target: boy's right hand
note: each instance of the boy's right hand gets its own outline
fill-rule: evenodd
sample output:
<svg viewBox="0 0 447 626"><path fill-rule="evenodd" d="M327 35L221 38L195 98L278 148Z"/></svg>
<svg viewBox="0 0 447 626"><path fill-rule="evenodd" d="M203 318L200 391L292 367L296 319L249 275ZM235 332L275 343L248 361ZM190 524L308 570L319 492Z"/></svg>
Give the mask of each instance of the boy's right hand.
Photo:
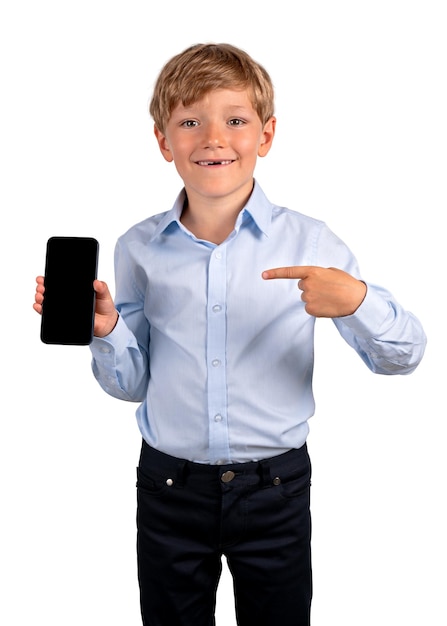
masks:
<svg viewBox="0 0 447 626"><path fill-rule="evenodd" d="M104 337L109 334L115 327L118 320L118 313L116 309L108 287L106 283L95 279L93 286L96 293L95 315L94 322L94 335L97 337ZM40 314L42 313L42 306L44 299L45 288L43 275L36 278L36 284L35 301L33 305L34 310Z"/></svg>

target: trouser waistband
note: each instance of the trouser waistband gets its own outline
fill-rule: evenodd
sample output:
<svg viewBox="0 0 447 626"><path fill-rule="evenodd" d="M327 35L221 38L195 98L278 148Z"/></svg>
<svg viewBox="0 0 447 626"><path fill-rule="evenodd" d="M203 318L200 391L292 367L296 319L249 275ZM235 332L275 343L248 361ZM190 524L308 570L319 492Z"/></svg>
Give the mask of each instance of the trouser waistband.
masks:
<svg viewBox="0 0 447 626"><path fill-rule="evenodd" d="M176 482L179 487L188 475L200 474L215 477L219 480L230 480L238 475L259 475L262 484L267 485L280 479L281 473L290 471L292 466L299 466L310 461L306 443L298 449L292 449L280 455L256 461L240 463L216 465L203 464L177 458L152 448L143 439L139 465L142 470L146 469L150 471L157 467L158 472L176 476Z"/></svg>

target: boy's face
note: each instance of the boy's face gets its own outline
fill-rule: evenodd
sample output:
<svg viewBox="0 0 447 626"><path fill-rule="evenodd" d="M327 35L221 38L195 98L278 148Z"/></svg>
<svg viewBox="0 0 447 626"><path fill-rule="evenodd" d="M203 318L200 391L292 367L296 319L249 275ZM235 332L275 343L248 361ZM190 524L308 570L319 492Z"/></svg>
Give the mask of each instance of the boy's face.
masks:
<svg viewBox="0 0 447 626"><path fill-rule="evenodd" d="M180 102L173 110L164 133L155 128L155 132L160 149L165 159L170 162L174 161L176 168L184 183L189 202L202 200L225 199L237 203L250 195L253 184L253 174L258 156L265 156L271 147L276 121L272 116L264 126L252 105L247 91L220 89L208 93L200 100L185 108Z"/></svg>

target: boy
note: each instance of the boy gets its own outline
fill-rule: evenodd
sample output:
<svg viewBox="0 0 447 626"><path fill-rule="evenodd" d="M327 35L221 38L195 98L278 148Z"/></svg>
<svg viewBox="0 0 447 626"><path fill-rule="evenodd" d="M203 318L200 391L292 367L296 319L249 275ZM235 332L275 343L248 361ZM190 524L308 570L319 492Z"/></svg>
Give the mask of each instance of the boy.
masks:
<svg viewBox="0 0 447 626"><path fill-rule="evenodd" d="M308 421L314 411L312 388L314 318L327 316L372 371L384 374L407 374L414 370L422 358L426 339L419 321L401 307L387 290L362 282L353 254L322 222L270 203L253 177L257 158L268 154L275 132L272 83L266 71L243 51L229 45L194 45L170 60L159 74L150 107L155 124L155 135L163 157L174 164L185 185L172 209L137 224L118 240L115 252L116 296L114 303L106 284L96 280L95 339L91 345L93 373L106 392L120 399L139 402L136 416L143 440L138 470L138 566L143 624L162 626L211 626L214 622L215 595L221 569L221 555L225 555L234 580L237 619L240 626L308 626L312 591L310 543L310 463L306 445ZM43 278L38 278L35 308L40 312L44 293Z"/></svg>

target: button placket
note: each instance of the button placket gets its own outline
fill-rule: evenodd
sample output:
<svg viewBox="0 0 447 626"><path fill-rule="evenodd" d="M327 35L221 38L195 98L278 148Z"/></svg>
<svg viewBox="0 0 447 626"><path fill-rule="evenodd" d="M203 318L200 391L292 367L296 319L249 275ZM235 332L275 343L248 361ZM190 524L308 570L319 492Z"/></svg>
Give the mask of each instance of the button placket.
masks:
<svg viewBox="0 0 447 626"><path fill-rule="evenodd" d="M211 253L209 262L208 275L207 302L207 347L208 381L207 389L208 395L208 412L210 463L216 463L220 460L226 460L230 459L227 417L226 349L226 245L221 245Z"/></svg>

